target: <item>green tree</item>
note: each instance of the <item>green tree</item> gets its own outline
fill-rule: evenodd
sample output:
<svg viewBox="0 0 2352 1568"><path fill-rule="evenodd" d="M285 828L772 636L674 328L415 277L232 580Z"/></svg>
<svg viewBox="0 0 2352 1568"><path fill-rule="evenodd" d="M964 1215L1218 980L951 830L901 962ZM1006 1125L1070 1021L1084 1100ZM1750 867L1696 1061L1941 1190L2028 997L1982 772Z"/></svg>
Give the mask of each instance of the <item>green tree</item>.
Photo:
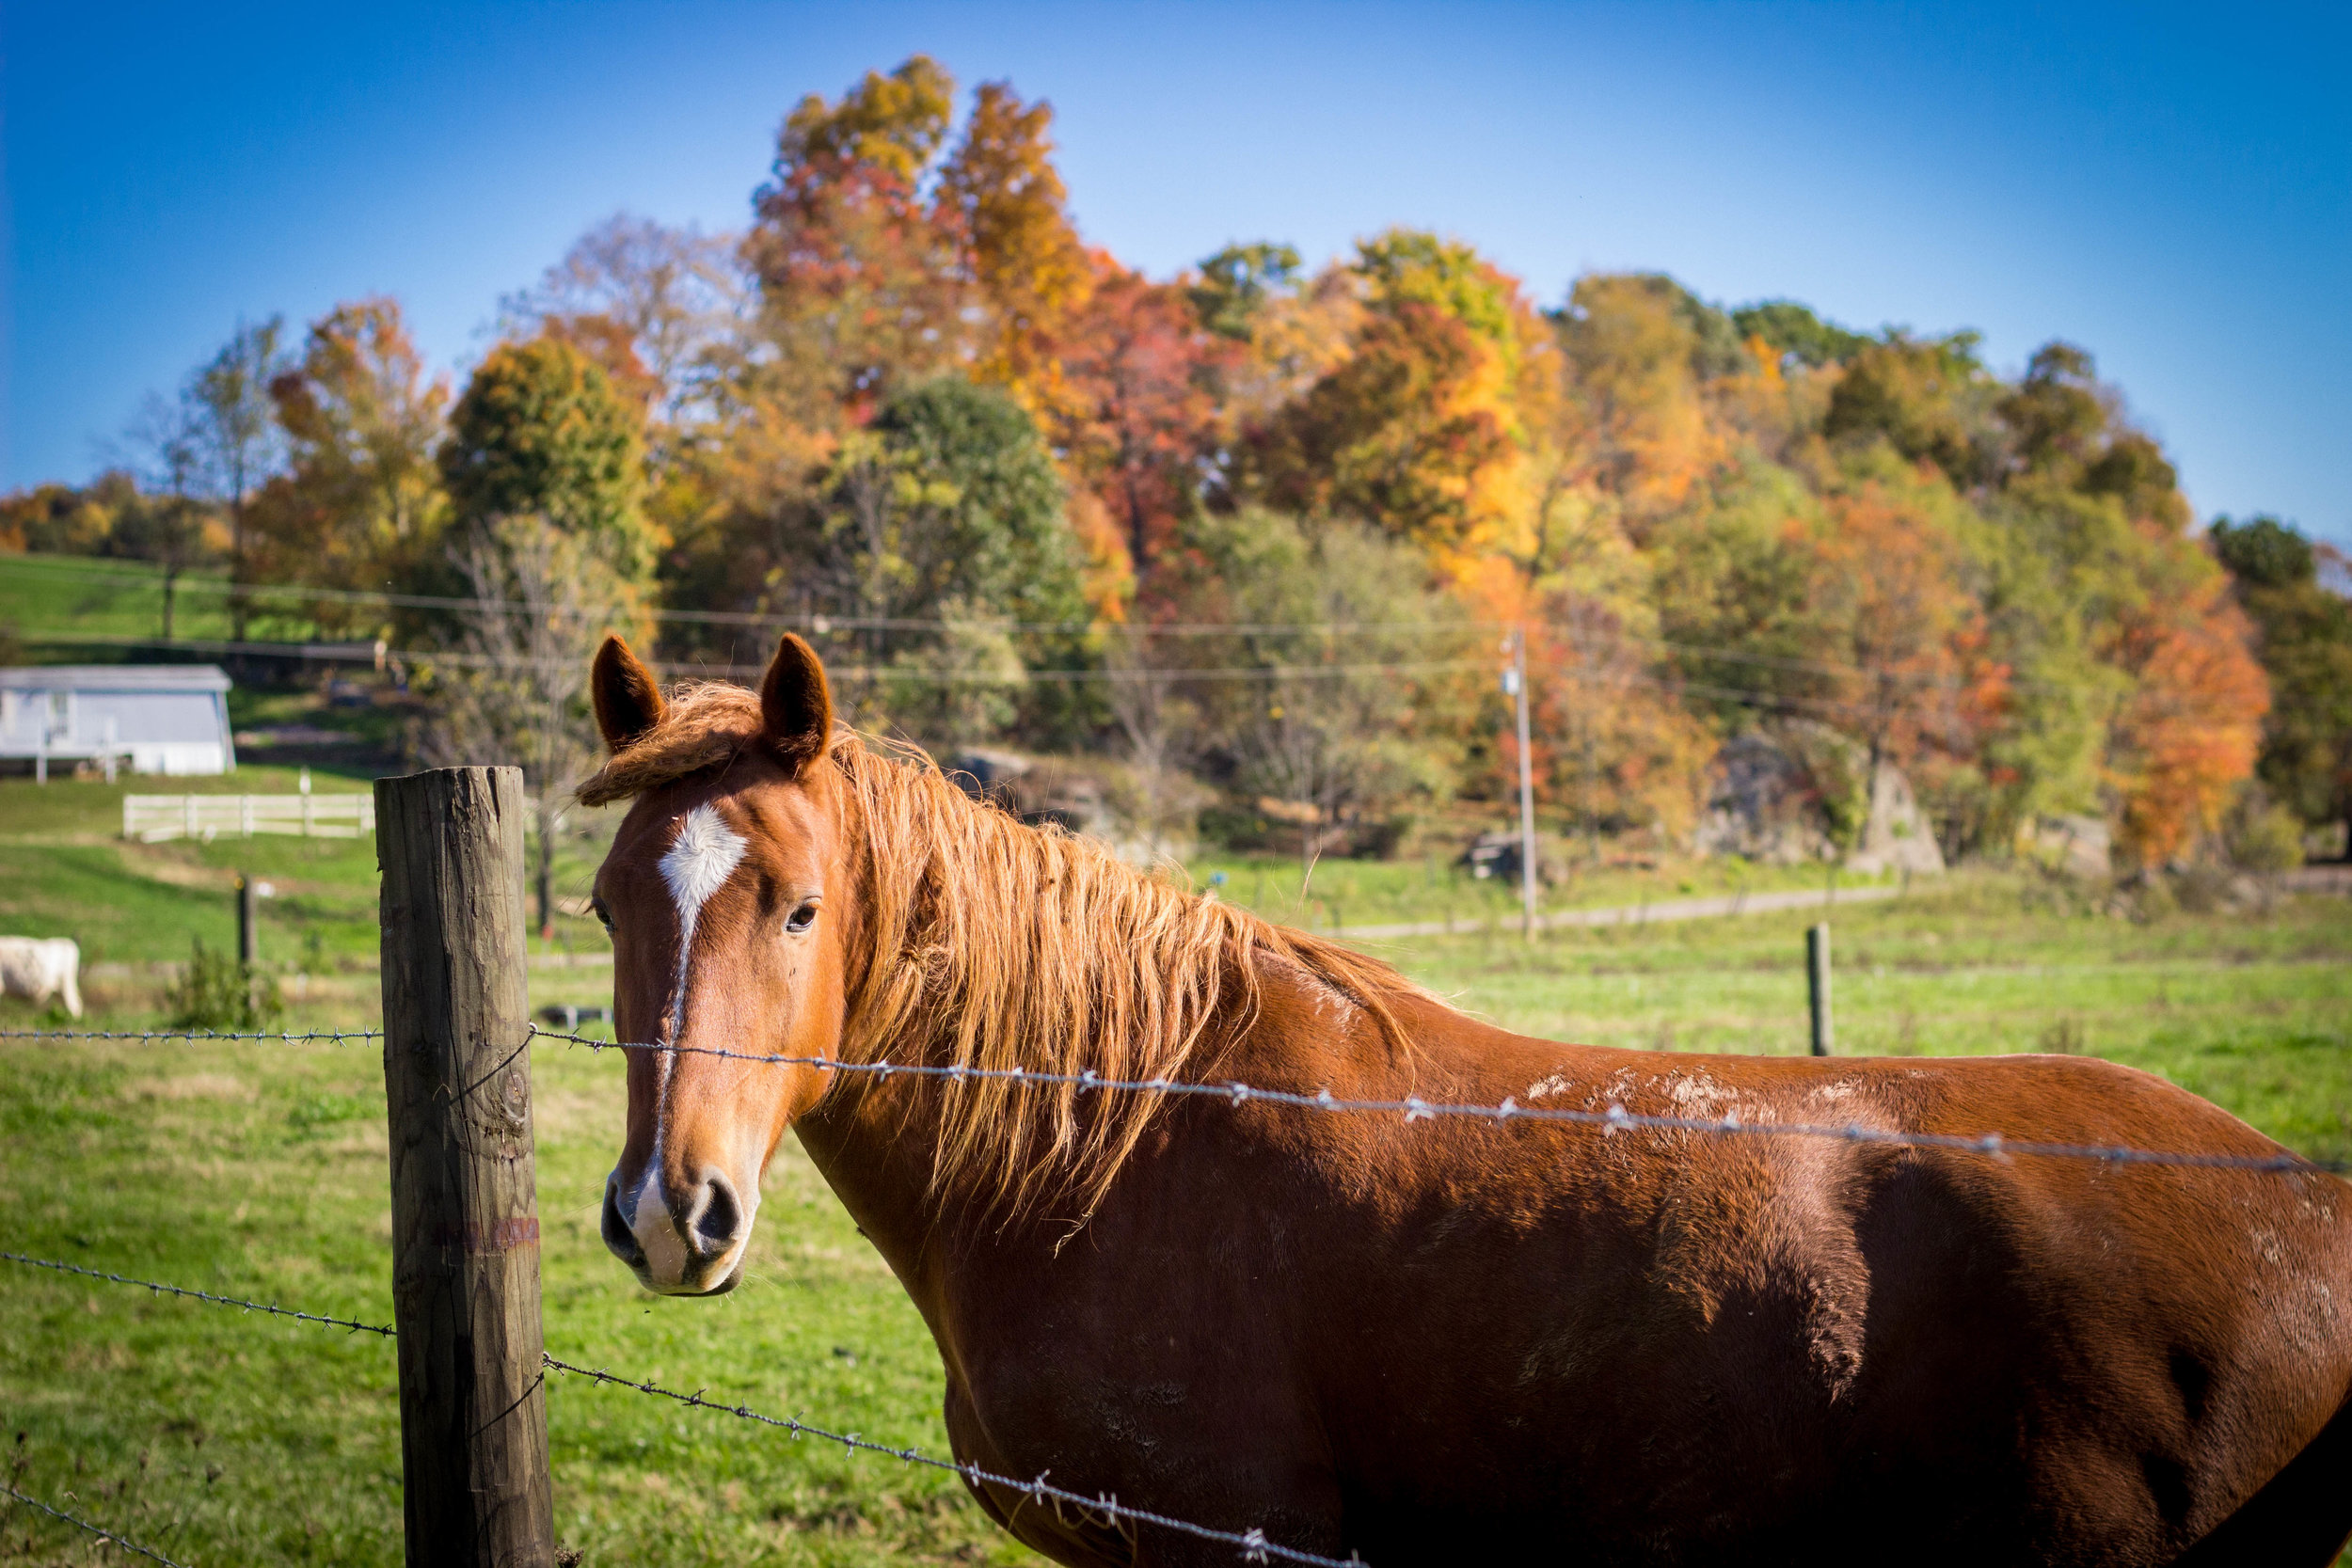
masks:
<svg viewBox="0 0 2352 1568"><path fill-rule="evenodd" d="M1816 369L1850 360L1870 342L1869 338L1821 319L1811 309L1791 300L1771 300L1734 309L1728 314L1732 325L1742 338L1758 339L1784 356L1784 361L1791 360Z"/></svg>
<svg viewBox="0 0 2352 1568"><path fill-rule="evenodd" d="M1393 839L1393 824L1417 802L1446 798L1463 759L1456 739L1467 705L1474 712L1477 701L1450 672L1401 676L1367 650L1364 639L1315 628L1334 623L1412 626L1410 646L1460 644L1431 626L1463 618L1459 605L1428 584L1425 560L1418 547L1355 522L1326 521L1311 528L1285 515L1248 508L1197 519L1184 555L1199 575L1182 602L1186 618L1231 621L1238 634L1161 655L1254 668L1261 674L1193 688L1204 708L1196 744L1232 758L1246 795L1269 802L1296 827L1304 862L1338 847Z"/></svg>
<svg viewBox="0 0 2352 1568"><path fill-rule="evenodd" d="M2211 526L2208 539L2234 579L2238 600L2260 630L2260 657L2271 683L2273 704L2265 727L2257 773L2273 795L2310 825L2341 820L2347 825L2347 858L2352 858L2352 603L2320 581L2320 549L2291 527L2265 515L2236 524L2224 515Z"/></svg>
<svg viewBox="0 0 2352 1568"><path fill-rule="evenodd" d="M559 338L544 336L526 343L500 343L478 367L452 416L450 436L438 454L441 473L458 520L468 525L489 517L534 515L586 543L627 581L647 581L660 540L644 513L644 465L641 413L588 355Z"/></svg>
<svg viewBox="0 0 2352 1568"><path fill-rule="evenodd" d="M1250 338L1257 314L1270 299L1294 288L1301 261L1296 248L1285 244L1258 242L1229 245L1199 263L1198 279L1186 292L1203 327L1220 337L1246 341Z"/></svg>
<svg viewBox="0 0 2352 1568"><path fill-rule="evenodd" d="M1936 340L1916 340L1897 329L1855 353L1832 396L1822 430L1827 438L1861 444L1883 437L1906 460L1932 462L1963 490L1992 478L1995 466L1996 435L1989 414L2000 388L1977 357L1978 334L1964 331Z"/></svg>
<svg viewBox="0 0 2352 1568"><path fill-rule="evenodd" d="M767 540L772 590L818 610L859 617L867 666L895 671L886 686L852 684L847 694L863 705L920 733L966 741L1010 714L1003 703L951 700L950 679L985 672L1001 690L1018 690L1020 670L1045 658L1074 657L1070 636L1014 628L1016 623L1057 625L1084 619L1081 551L1066 516L1062 483L1031 418L1006 391L946 374L903 389L886 401L868 428L847 436L806 503L785 509ZM952 623L944 633L876 624L936 618Z"/></svg>

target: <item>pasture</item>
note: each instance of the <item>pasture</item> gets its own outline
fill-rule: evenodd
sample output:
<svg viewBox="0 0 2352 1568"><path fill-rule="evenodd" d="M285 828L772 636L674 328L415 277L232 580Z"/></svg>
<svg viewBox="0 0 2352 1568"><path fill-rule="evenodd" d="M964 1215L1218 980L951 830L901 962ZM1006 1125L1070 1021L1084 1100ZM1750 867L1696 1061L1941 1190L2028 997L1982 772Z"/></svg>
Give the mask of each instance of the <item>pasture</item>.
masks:
<svg viewBox="0 0 2352 1568"><path fill-rule="evenodd" d="M398 1562L399 1465L393 1354L381 1339L0 1263L0 1391L16 1483L191 1563ZM0 1249L379 1323L389 1322L384 1094L374 1045L9 1041L0 1052ZM1836 912L1838 1044L1850 1054L2080 1050L2165 1074L2311 1155L2352 1158L2352 902L2311 896L2251 914L2172 914L2139 924L2101 913L2102 901L2029 873L1971 872ZM642 1294L596 1239L596 1205L620 1136L621 1062L543 1040L534 1054L548 1348L562 1358L943 1454L935 1352L898 1288L788 1139L771 1172L744 1289L716 1300L661 1301ZM620 1390L557 1377L548 1396L560 1538L589 1563L1035 1561L988 1524L952 1479ZM275 838L135 847L119 838L120 784L0 783L0 931L82 940L93 1028L153 1022L165 963L185 958L191 934L228 946L235 868L274 879L262 942L296 1024L365 1024L374 1018L373 844ZM1791 1052L1804 1049L1804 911L1518 937L1495 891L1438 865L1324 863L1314 884L1387 919L1414 919L1438 896L1494 916L1464 935L1369 944L1463 1006L1529 1033L1651 1049ZM20 1509L0 1516L0 1560L88 1561L84 1537ZM1274 905L1297 892L1295 862L1221 861L1227 895ZM1596 878L1578 901L1712 890L1713 868ZM601 1000L609 970L534 969L532 1000ZM577 895L599 849L593 833L564 845L562 891ZM564 917L558 945L591 955L603 940L591 922ZM290 788L291 779L249 768L201 788ZM7 1003L0 1028L36 1026L30 1007Z"/></svg>

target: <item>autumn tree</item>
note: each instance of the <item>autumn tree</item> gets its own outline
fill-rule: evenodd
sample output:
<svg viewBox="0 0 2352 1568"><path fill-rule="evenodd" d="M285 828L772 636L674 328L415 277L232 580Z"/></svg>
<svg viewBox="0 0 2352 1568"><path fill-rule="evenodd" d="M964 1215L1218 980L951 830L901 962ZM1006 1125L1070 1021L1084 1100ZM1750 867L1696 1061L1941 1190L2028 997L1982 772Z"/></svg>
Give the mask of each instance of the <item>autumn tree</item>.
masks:
<svg viewBox="0 0 2352 1568"><path fill-rule="evenodd" d="M241 324L227 343L195 372L183 394L183 428L198 455L200 488L220 507L229 524L230 578L241 589L253 581L247 552L249 510L254 494L272 474L283 451L268 388L281 369L282 319L274 316L257 324ZM249 609L246 595L237 593L230 602L232 641L244 641Z"/></svg>
<svg viewBox="0 0 2352 1568"><path fill-rule="evenodd" d="M2258 773L2273 796L2307 824L2345 823L2347 858L2352 858L2352 602L2321 581L2322 547L2274 517L2257 516L2238 524L2224 516L2207 531L2216 554L2233 578L2235 596L2259 629L2261 659L2274 696L2263 739Z"/></svg>
<svg viewBox="0 0 2352 1568"><path fill-rule="evenodd" d="M670 227L628 214L618 214L584 232L532 289L505 297L501 306L511 337L532 337L549 324L567 324L558 331L598 361L625 390L644 396L655 417L673 425L707 412L715 380L724 372L745 306L746 282L737 254L739 238Z"/></svg>
<svg viewBox="0 0 2352 1568"><path fill-rule="evenodd" d="M897 383L935 373L964 359L969 348L964 310L971 294L962 233L944 225L924 189L950 126L954 82L936 62L917 55L886 76L870 71L836 103L811 94L792 110L780 135L771 181L755 195L756 220L743 249L761 289L763 333L781 352L776 372L807 386L816 400L799 405L799 417L822 420L833 407L862 422Z"/></svg>
<svg viewBox="0 0 2352 1568"><path fill-rule="evenodd" d="M1493 410L1465 404L1483 366L1471 329L1433 305L1408 300L1369 320L1348 359L1252 437L1248 460L1251 489L1269 504L1304 515L1362 521L1430 548L1470 544L1477 522L1476 482L1484 470L1510 455L1510 438Z"/></svg>
<svg viewBox="0 0 2352 1568"><path fill-rule="evenodd" d="M1220 430L1212 377L1231 356L1232 342L1205 327L1185 290L1121 270L1104 277L1084 308L1067 325L1061 346L1062 378L1056 422L1071 469L1117 523L1130 578L1139 589L1192 505Z"/></svg>
<svg viewBox="0 0 2352 1568"><path fill-rule="evenodd" d="M1731 455L1724 434L1712 421L1702 391L1708 379L1727 368L1716 318L1672 279L1654 275L1595 275L1580 279L1555 323L1566 369L1556 437L1575 475L1610 497L1637 530L1682 504Z"/></svg>
<svg viewBox="0 0 2352 1568"><path fill-rule="evenodd" d="M2097 380L2091 357L2068 344L2052 344L2036 353L2019 385L1991 401L2002 430L2001 512L2010 528L2034 541L2035 569L2065 584L2057 612L2081 626L2076 636L2091 660L2090 681L2120 680L2121 691L2110 703L2100 766L2126 855L2152 865L2176 859L2215 830L2238 785L2251 773L2270 697L2248 620L2230 594L2228 576L2187 531L2188 509L2158 445L2126 420L2120 397Z"/></svg>
<svg viewBox="0 0 2352 1568"><path fill-rule="evenodd" d="M988 310L974 366L975 378L1006 386L1033 411L1051 411L1062 402L1061 367L1054 349L1069 316L1094 289L1096 267L1084 251L1066 211L1066 188L1052 162L1051 106L1042 101L1025 104L1006 82L991 82L979 87L961 142L941 171L937 198L938 227L968 246L969 270Z"/></svg>
<svg viewBox="0 0 2352 1568"><path fill-rule="evenodd" d="M378 297L341 305L310 326L298 359L272 381L269 391L288 449L286 471L266 485L253 506L257 573L266 580L349 591L379 590L405 580L437 549L446 503L434 454L442 438L448 390L444 381L427 372L395 300ZM313 606L313 618L330 626L381 626L380 615L327 601Z"/></svg>

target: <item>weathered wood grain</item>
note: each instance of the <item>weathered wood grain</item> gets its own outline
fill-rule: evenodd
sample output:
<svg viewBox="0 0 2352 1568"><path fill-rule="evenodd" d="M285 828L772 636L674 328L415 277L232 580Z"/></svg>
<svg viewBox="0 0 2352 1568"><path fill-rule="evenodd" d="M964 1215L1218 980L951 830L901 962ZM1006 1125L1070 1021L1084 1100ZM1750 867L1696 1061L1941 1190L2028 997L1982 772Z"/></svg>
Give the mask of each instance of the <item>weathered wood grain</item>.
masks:
<svg viewBox="0 0 2352 1568"><path fill-rule="evenodd" d="M547 1444L526 985L522 777L514 768L444 768L376 782L385 1033L407 1563L490 1568L546 1568L553 1562L552 1504Z"/></svg>

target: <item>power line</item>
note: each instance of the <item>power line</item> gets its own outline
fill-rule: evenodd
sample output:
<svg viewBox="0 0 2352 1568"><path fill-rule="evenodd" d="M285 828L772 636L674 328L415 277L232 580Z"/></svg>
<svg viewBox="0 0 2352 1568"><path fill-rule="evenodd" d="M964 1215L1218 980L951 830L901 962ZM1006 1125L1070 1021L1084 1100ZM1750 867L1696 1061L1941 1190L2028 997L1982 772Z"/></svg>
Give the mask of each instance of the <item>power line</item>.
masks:
<svg viewBox="0 0 2352 1568"><path fill-rule="evenodd" d="M834 631L978 629L1044 633L1103 633L1127 628L1129 624L1096 620L1033 622L986 616L962 620L800 611L741 611L658 609L639 612L652 622L815 631L821 636ZM516 600L328 589L288 584L238 583L213 578L182 578L176 589L246 599L272 598L309 602L539 614L544 609ZM1188 636L1263 635L1318 631L1351 633L1452 629L1498 630L1507 623L1452 619L1389 622L1247 623L1200 622L1157 624L1133 628L1150 633ZM75 582L161 588L156 577L134 574L76 573Z"/></svg>

